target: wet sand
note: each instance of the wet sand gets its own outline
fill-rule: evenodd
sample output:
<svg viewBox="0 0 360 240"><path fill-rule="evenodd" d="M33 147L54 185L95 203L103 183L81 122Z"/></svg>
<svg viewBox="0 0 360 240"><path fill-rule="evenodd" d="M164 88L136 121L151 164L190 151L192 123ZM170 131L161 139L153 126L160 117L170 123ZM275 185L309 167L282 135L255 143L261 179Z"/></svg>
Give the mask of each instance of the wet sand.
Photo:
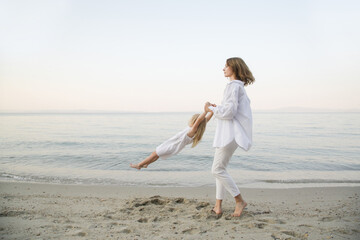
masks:
<svg viewBox="0 0 360 240"><path fill-rule="evenodd" d="M295 189L241 189L242 195L249 204L240 218L231 217L234 205L233 199L229 196L223 201L223 215L219 218L210 212L214 203L215 187L189 188L167 188L69 185L7 182L0 182L1 209L0 214L0 239L360 239L360 187L299 188Z"/></svg>

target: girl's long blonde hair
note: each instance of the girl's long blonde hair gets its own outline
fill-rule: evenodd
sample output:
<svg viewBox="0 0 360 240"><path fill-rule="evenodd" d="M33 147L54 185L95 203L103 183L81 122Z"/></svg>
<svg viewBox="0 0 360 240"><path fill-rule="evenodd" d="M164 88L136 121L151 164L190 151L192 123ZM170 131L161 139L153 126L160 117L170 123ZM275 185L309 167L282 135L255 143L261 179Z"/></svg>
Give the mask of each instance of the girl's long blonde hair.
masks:
<svg viewBox="0 0 360 240"><path fill-rule="evenodd" d="M237 80L242 80L240 81L244 82L244 86L246 86L253 83L255 80L254 75L253 77L252 73L246 64L243 60L243 59L237 57L233 57L226 60L226 64L230 67L235 75Z"/></svg>
<svg viewBox="0 0 360 240"><path fill-rule="evenodd" d="M200 141L205 131L207 122L206 118L204 118L204 120L200 123L194 136L193 137L193 141L192 148L196 146ZM192 125L196 122L197 118L201 115L199 114L194 114L190 120L189 123Z"/></svg>

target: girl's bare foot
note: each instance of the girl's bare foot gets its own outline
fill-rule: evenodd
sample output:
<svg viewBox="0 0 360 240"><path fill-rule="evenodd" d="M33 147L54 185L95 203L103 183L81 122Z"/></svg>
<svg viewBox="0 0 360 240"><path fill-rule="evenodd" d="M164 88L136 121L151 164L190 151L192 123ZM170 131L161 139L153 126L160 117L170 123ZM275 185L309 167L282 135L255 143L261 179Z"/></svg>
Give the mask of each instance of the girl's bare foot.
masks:
<svg viewBox="0 0 360 240"><path fill-rule="evenodd" d="M143 167L139 166L139 164L130 164L130 167L135 168L139 170Z"/></svg>
<svg viewBox="0 0 360 240"><path fill-rule="evenodd" d="M244 201L240 202L236 202L236 204L234 212L232 215L234 217L240 217L244 208L247 206L247 203Z"/></svg>

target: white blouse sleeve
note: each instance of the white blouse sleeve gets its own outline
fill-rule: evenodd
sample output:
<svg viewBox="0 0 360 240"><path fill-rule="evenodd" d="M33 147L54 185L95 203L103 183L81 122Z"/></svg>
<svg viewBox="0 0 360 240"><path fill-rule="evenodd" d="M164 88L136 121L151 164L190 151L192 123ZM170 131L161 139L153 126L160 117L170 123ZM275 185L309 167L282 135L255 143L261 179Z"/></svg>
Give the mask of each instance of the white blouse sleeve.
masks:
<svg viewBox="0 0 360 240"><path fill-rule="evenodd" d="M239 89L240 88L236 87L235 88L228 92L229 96L225 96L224 102L223 105L219 105L215 107L210 106L209 109L213 111L215 117L219 119L228 120L229 120L233 119L237 112L237 110L239 102Z"/></svg>

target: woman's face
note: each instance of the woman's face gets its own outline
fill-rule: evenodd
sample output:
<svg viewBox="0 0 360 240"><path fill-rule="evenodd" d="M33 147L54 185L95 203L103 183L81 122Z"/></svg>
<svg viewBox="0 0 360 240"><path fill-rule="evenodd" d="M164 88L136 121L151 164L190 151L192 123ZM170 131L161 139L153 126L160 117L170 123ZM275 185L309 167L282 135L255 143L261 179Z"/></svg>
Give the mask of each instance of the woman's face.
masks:
<svg viewBox="0 0 360 240"><path fill-rule="evenodd" d="M233 75L233 71L232 71L231 67L229 67L226 63L224 68L223 69L225 78L226 77L231 77Z"/></svg>

